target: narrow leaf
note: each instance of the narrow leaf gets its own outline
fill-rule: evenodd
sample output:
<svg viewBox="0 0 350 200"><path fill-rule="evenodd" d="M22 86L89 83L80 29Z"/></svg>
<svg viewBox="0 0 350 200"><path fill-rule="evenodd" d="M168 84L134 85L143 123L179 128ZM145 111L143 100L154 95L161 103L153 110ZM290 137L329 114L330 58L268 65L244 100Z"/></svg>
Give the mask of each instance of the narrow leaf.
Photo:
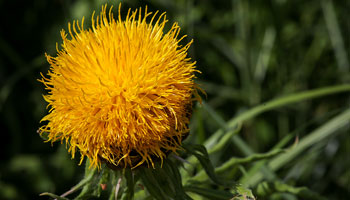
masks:
<svg viewBox="0 0 350 200"><path fill-rule="evenodd" d="M207 152L206 148L202 145L191 145L183 144L183 148L191 154L196 157L207 174L210 179L215 183L219 185L226 185L228 184L222 181L217 177L215 173L214 168L209 158L208 152Z"/></svg>
<svg viewBox="0 0 350 200"><path fill-rule="evenodd" d="M182 200L192 200L192 198L187 195L183 187L182 182L181 175L178 168L175 164L175 163L170 160L171 159L166 159L163 165L163 168L168 175L168 179L171 179L175 189L175 199Z"/></svg>
<svg viewBox="0 0 350 200"><path fill-rule="evenodd" d="M228 200L232 198L234 196L230 192L218 190L215 190L207 188L203 188L191 186L185 186L184 189L188 192L192 192L200 195L209 199L222 200Z"/></svg>
<svg viewBox="0 0 350 200"><path fill-rule="evenodd" d="M68 198L62 197L52 193L45 192L43 193L42 193L38 196L49 196L58 200L70 200Z"/></svg>
<svg viewBox="0 0 350 200"><path fill-rule="evenodd" d="M127 184L127 187L125 192L123 193L122 200L132 200L134 196L134 192L135 182L132 170L128 168L127 167L124 171L124 176L126 180Z"/></svg>
<svg viewBox="0 0 350 200"><path fill-rule="evenodd" d="M139 173L141 177L141 179L144 185L147 190L155 199L160 200L164 200L169 199L165 193L163 192L162 187L158 182L151 171L149 171L154 169L144 168L142 169L140 169Z"/></svg>
<svg viewBox="0 0 350 200"><path fill-rule="evenodd" d="M293 148L284 154L276 157L269 162L268 166L271 170L275 171L279 169L287 163L294 159L309 147L325 139L334 133L335 133L340 129L345 127L345 126L350 124L350 108L342 113L330 120L326 123L303 138L301 138L297 146ZM263 178L263 173L257 173L250 177L245 184L251 185L255 185L260 182Z"/></svg>
<svg viewBox="0 0 350 200"><path fill-rule="evenodd" d="M257 194L262 197L268 197L272 194L276 192L287 193L293 194L298 197L302 199L315 200L323 200L327 199L314 192L305 187L294 187L290 185L277 181L272 183L267 182L263 182L258 185L257 188Z"/></svg>

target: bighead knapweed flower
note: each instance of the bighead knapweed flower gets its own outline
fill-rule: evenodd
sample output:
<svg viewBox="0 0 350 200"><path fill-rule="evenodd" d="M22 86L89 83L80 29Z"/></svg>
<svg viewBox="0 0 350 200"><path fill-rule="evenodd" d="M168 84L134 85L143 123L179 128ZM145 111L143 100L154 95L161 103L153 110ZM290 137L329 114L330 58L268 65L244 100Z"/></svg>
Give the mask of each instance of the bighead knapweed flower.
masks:
<svg viewBox="0 0 350 200"><path fill-rule="evenodd" d="M158 15L139 9L128 13L125 20L122 20L119 4L119 14L117 20L113 18L112 7L106 13L106 4L97 18L92 15L92 29L83 29L84 17L81 23L73 21L72 25L68 24L69 38L65 31L60 31L63 41L56 57L46 55L51 67L47 75L40 80L46 87L49 93L43 97L49 104L49 113L41 120L47 123L39 129L41 133L48 133L48 142L65 141L73 158L78 150L81 155L81 163L85 157L89 158L91 167L100 167L103 162L116 167L130 167L134 168L144 163L148 166L154 166L154 160L163 160L169 152L174 152L180 148L181 141L188 135L192 101L199 99L197 92L198 88L194 82L195 64L187 56L187 51L192 41L183 47L179 43L184 37L178 38L180 28L177 23L173 24L167 33L164 28L167 21L165 13Z"/></svg>

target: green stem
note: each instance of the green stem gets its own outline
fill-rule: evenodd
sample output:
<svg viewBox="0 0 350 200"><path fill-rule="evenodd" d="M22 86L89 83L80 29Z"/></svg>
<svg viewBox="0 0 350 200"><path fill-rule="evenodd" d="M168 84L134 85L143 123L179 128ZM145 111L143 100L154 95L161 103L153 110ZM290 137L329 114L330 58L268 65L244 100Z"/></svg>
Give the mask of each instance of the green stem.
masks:
<svg viewBox="0 0 350 200"><path fill-rule="evenodd" d="M68 191L61 195L61 197L65 197L70 194L75 192L76 191L80 189L90 182L93 178L95 174L97 171L94 169L89 169L89 164L90 164L88 160L87 160L85 165L85 174L84 179L81 180L78 184L74 186Z"/></svg>

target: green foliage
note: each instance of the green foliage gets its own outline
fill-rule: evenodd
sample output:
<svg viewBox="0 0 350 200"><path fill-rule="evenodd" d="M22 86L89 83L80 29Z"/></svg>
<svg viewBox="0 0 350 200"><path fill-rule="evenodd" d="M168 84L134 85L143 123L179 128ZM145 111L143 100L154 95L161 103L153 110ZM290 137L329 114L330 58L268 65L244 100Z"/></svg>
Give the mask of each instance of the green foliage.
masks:
<svg viewBox="0 0 350 200"><path fill-rule="evenodd" d="M134 195L135 180L132 172L131 169L125 169L125 177L127 184L126 191L123 193L122 200L129 200L133 199Z"/></svg>
<svg viewBox="0 0 350 200"><path fill-rule="evenodd" d="M350 195L350 162L348 158L350 153L350 69L349 58L350 30L348 24L350 4L342 1L321 0L303 1L272 0L264 1L223 0L213 1L178 0L174 1L151 0L147 1L127 0L123 2L124 14L128 7L136 8L147 5L150 11L166 11L170 22L177 21L182 28L180 35L188 35L184 43L193 38L194 42L189 51L190 57L197 61L198 68L202 73L198 75L198 83L207 93L202 105L194 105L190 136L184 142L184 150L164 161L161 169L157 163L155 169L145 169L112 171L104 166L98 171L78 166L79 159L71 160L63 144L46 144L36 131L40 120L46 113L46 105L41 96L45 92L36 80L49 69L44 57L44 52L54 55L56 44L61 42L59 31L67 28L67 22L85 16L87 28L92 10L98 10L106 2L117 5L119 1L76 0L50 1L33 0L29 2L5 1L0 2L2 19L6 19L2 24L0 35L0 124L3 129L0 172L0 199L122 199L234 199L347 199Z"/></svg>
<svg viewBox="0 0 350 200"><path fill-rule="evenodd" d="M186 186L185 189L188 192L190 192L198 194L209 199L226 200L232 198L232 194L229 192L205 188L201 188L194 186Z"/></svg>
<svg viewBox="0 0 350 200"><path fill-rule="evenodd" d="M197 158L207 175L208 175L213 182L219 185L226 185L226 183L216 176L214 168L211 162L210 161L208 153L205 147L201 145L183 145L184 148L191 154Z"/></svg>
<svg viewBox="0 0 350 200"><path fill-rule="evenodd" d="M297 188L282 182L277 181L272 183L264 182L258 184L256 193L260 196L264 198L269 196L272 194L277 193L290 193L301 199L319 200L323 200L327 199L314 192L305 187L299 187Z"/></svg>

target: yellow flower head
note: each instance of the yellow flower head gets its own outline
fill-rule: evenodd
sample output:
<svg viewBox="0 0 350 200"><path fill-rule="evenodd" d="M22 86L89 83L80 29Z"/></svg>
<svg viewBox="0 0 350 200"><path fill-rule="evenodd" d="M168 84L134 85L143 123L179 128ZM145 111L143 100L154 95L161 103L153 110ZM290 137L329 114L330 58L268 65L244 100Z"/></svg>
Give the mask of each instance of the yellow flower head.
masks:
<svg viewBox="0 0 350 200"><path fill-rule="evenodd" d="M190 120L192 100L198 99L197 88L193 80L195 71L195 62L191 62L186 54L191 42L184 46L178 44L184 37L177 39L180 29L176 22L166 34L164 28L167 21L165 13L158 16L146 11L142 14L141 10L129 11L125 21L121 19L120 8L119 4L119 18L115 20L110 9L107 18L105 5L96 20L92 17L92 29L83 29L84 17L81 23L73 21L73 25L68 24L70 40L64 30L60 31L63 41L56 57L46 55L51 67L47 75L40 80L46 87L48 94L43 97L49 104L49 114L41 120L48 122L39 129L41 133L48 132L48 142L65 141L73 158L77 149L81 154L81 163L85 156L89 159L92 167L100 167L102 162L118 167L136 167L144 163L154 166L154 159L163 160L168 153L177 151L182 141L189 131L188 125Z"/></svg>

